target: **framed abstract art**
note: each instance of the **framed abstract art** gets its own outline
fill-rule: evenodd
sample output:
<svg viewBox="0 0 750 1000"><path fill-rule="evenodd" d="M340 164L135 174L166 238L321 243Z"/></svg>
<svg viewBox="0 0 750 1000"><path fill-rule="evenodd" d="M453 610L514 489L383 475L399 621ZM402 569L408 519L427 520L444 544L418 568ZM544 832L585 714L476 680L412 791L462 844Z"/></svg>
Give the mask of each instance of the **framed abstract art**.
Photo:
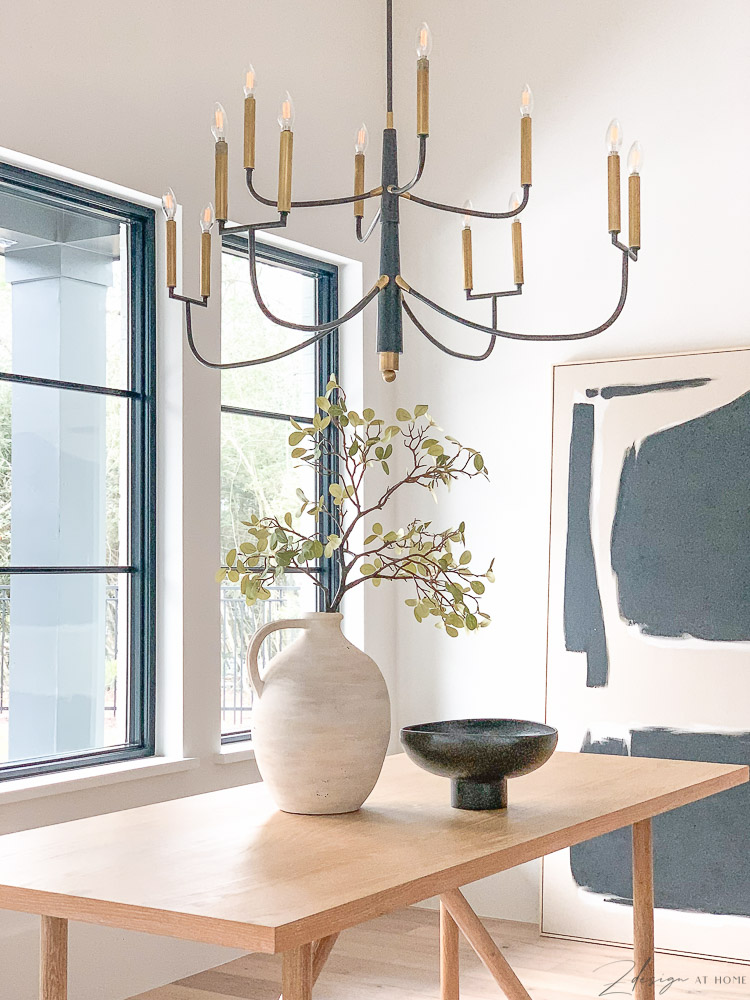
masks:
<svg viewBox="0 0 750 1000"><path fill-rule="evenodd" d="M750 348L667 356L559 365L554 371L550 570L547 675L547 721L560 730L560 750L750 764ZM658 817L654 820L656 945L661 950L750 962L750 785ZM624 829L549 857L543 865L542 933L625 944L632 942L630 830Z"/></svg>

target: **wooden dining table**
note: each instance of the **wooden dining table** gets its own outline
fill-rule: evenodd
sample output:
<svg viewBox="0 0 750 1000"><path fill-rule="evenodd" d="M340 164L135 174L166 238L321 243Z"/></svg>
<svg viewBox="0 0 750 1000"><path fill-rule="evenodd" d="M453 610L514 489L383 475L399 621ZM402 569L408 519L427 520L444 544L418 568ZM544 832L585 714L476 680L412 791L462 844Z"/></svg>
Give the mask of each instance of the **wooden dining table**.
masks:
<svg viewBox="0 0 750 1000"><path fill-rule="evenodd" d="M652 968L654 948L652 817L747 782L747 766L558 752L538 771L510 782L508 809L476 812L450 808L448 781L422 771L402 754L387 758L377 786L363 808L346 815L304 816L279 812L262 782L0 836L0 908L41 915L40 1000L67 1000L68 921L77 921L281 955L283 1000L308 1000L339 933L346 928L439 895L441 1000L459 1000L458 932L462 932L510 1000L530 1000L530 996L460 890L466 884L625 826L633 826L634 968L643 971L634 990L638 1000L654 998Z"/></svg>

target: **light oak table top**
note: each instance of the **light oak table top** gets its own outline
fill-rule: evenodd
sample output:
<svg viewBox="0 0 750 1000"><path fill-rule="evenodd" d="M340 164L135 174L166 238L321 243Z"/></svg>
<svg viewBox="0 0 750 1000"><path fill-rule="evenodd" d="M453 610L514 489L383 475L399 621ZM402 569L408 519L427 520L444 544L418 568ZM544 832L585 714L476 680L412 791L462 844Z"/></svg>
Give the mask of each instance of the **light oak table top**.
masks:
<svg viewBox="0 0 750 1000"><path fill-rule="evenodd" d="M420 770L402 754L388 758L375 791L360 812L341 816L297 816L278 812L262 783L244 786L0 837L0 908L16 910L265 952L283 951L533 859L746 782L749 768L743 766L560 752L535 773L510 782L508 811L474 812L451 809L449 782Z"/></svg>

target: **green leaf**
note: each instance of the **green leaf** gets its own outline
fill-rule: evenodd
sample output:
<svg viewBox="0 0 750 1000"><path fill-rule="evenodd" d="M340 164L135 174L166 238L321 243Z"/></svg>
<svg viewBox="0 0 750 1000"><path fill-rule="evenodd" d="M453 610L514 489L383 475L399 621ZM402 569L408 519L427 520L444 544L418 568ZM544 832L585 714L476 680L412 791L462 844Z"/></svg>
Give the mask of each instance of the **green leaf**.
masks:
<svg viewBox="0 0 750 1000"><path fill-rule="evenodd" d="M478 626L477 618L472 614L468 612L465 617L466 628L471 631L476 630Z"/></svg>
<svg viewBox="0 0 750 1000"><path fill-rule="evenodd" d="M305 436L305 432L301 431L296 431L289 435L288 442L290 446L296 446L303 440Z"/></svg>
<svg viewBox="0 0 750 1000"><path fill-rule="evenodd" d="M219 583L223 582L226 578L228 570L224 567L223 567L217 571L215 575L215 582Z"/></svg>
<svg viewBox="0 0 750 1000"><path fill-rule="evenodd" d="M383 470L388 476L390 473L389 466L387 462L382 460L381 465Z"/></svg>
<svg viewBox="0 0 750 1000"><path fill-rule="evenodd" d="M237 551L235 547L227 552L226 558L226 562L228 567L233 566L237 556Z"/></svg>
<svg viewBox="0 0 750 1000"><path fill-rule="evenodd" d="M419 417L425 415L428 411L429 408L427 404L419 404L414 408L414 413L415 417Z"/></svg>
<svg viewBox="0 0 750 1000"><path fill-rule="evenodd" d="M363 418L368 422L372 421L375 416L375 411L370 408L365 408L363 411Z"/></svg>
<svg viewBox="0 0 750 1000"><path fill-rule="evenodd" d="M480 453L474 456L473 462L474 466L477 471L481 471L484 467L484 461Z"/></svg>
<svg viewBox="0 0 750 1000"><path fill-rule="evenodd" d="M338 534L332 533L328 535L328 542L334 550L340 546L341 542L341 538Z"/></svg>
<svg viewBox="0 0 750 1000"><path fill-rule="evenodd" d="M318 396L316 399L316 403L319 408L325 412L328 413L330 409L330 402L326 398L322 396Z"/></svg>
<svg viewBox="0 0 750 1000"><path fill-rule="evenodd" d="M284 515L284 520L288 527L292 527L292 516L290 512L286 512Z"/></svg>
<svg viewBox="0 0 750 1000"><path fill-rule="evenodd" d="M412 416L406 409L399 407L396 411L396 419L402 422L407 422L412 420Z"/></svg>
<svg viewBox="0 0 750 1000"><path fill-rule="evenodd" d="M383 529L382 524L375 522L372 526L372 531L377 535L382 535Z"/></svg>
<svg viewBox="0 0 750 1000"><path fill-rule="evenodd" d="M365 563L360 566L359 571L362 575L370 575L376 572L376 569L374 565L367 563Z"/></svg>
<svg viewBox="0 0 750 1000"><path fill-rule="evenodd" d="M459 561L459 565L464 566L468 564L471 560L472 556L470 550L465 550L461 555Z"/></svg>
<svg viewBox="0 0 750 1000"><path fill-rule="evenodd" d="M454 627L446 624L445 629L446 633L451 637L457 637L459 634L458 630Z"/></svg>
<svg viewBox="0 0 750 1000"><path fill-rule="evenodd" d="M405 602L406 606L413 607L417 606L417 600L412 598L408 599L406 599Z"/></svg>
<svg viewBox="0 0 750 1000"><path fill-rule="evenodd" d="M290 418L290 422L295 429L301 431L302 429L301 425L293 418Z"/></svg>
<svg viewBox="0 0 750 1000"><path fill-rule="evenodd" d="M232 569L228 571L227 577L231 583L235 583L239 581L240 575L236 569Z"/></svg>
<svg viewBox="0 0 750 1000"><path fill-rule="evenodd" d="M317 539L315 539L312 544L312 552L314 558L319 558L323 555L324 547L321 541Z"/></svg>
<svg viewBox="0 0 750 1000"><path fill-rule="evenodd" d="M477 580L472 580L470 585L472 590L475 594L482 595L485 591L485 586L481 581Z"/></svg>
<svg viewBox="0 0 750 1000"><path fill-rule="evenodd" d="M291 455L292 458L295 459L302 457L306 452L306 448L302 447L297 447L292 450Z"/></svg>

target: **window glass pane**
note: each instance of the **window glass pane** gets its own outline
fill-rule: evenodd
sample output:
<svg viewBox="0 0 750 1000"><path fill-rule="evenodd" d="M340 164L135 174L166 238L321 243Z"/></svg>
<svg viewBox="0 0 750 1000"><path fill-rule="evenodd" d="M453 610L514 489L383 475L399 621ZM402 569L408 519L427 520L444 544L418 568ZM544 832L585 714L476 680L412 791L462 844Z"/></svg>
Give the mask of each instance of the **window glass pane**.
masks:
<svg viewBox="0 0 750 1000"><path fill-rule="evenodd" d="M313 417L316 391L316 344L303 351L268 365L222 372L222 404ZM310 335L284 329L268 321L258 310L249 280L247 259L224 251L222 255L222 361L227 362L269 355L297 344ZM264 300L273 313L283 319L310 325L316 322L316 277L273 264L260 263L258 267L259 283Z"/></svg>
<svg viewBox="0 0 750 1000"><path fill-rule="evenodd" d="M0 183L0 370L12 373L121 388L128 384L128 308L128 232L127 225L100 215L91 215L71 205L10 191Z"/></svg>
<svg viewBox="0 0 750 1000"><path fill-rule="evenodd" d="M301 467L299 461L292 459L288 439L291 428L287 421L223 413L222 419L221 474L221 534L222 556L236 544L247 539L246 529L242 522L249 520L252 513L260 516L275 514L282 516L288 510L295 516L301 504L295 492L300 487L309 499L315 500L315 487L314 476L307 466ZM313 528L313 518L305 515L309 525Z"/></svg>
<svg viewBox="0 0 750 1000"><path fill-rule="evenodd" d="M0 381L0 566L76 566L125 565L128 561L128 443L129 401L120 397Z"/></svg>
<svg viewBox="0 0 750 1000"><path fill-rule="evenodd" d="M128 729L128 577L124 574L0 574L0 764L119 746L126 744Z"/></svg>
<svg viewBox="0 0 750 1000"><path fill-rule="evenodd" d="M282 619L298 617L305 611L315 610L315 584L303 574L287 574L270 587L272 597L249 608L237 585L224 584L221 589L222 668L222 734L226 736L239 732L247 732L251 726L252 691L247 676L245 659L252 634L265 623ZM267 664L279 650L299 637L299 631L290 629L272 633L263 644L260 656L261 674Z"/></svg>

